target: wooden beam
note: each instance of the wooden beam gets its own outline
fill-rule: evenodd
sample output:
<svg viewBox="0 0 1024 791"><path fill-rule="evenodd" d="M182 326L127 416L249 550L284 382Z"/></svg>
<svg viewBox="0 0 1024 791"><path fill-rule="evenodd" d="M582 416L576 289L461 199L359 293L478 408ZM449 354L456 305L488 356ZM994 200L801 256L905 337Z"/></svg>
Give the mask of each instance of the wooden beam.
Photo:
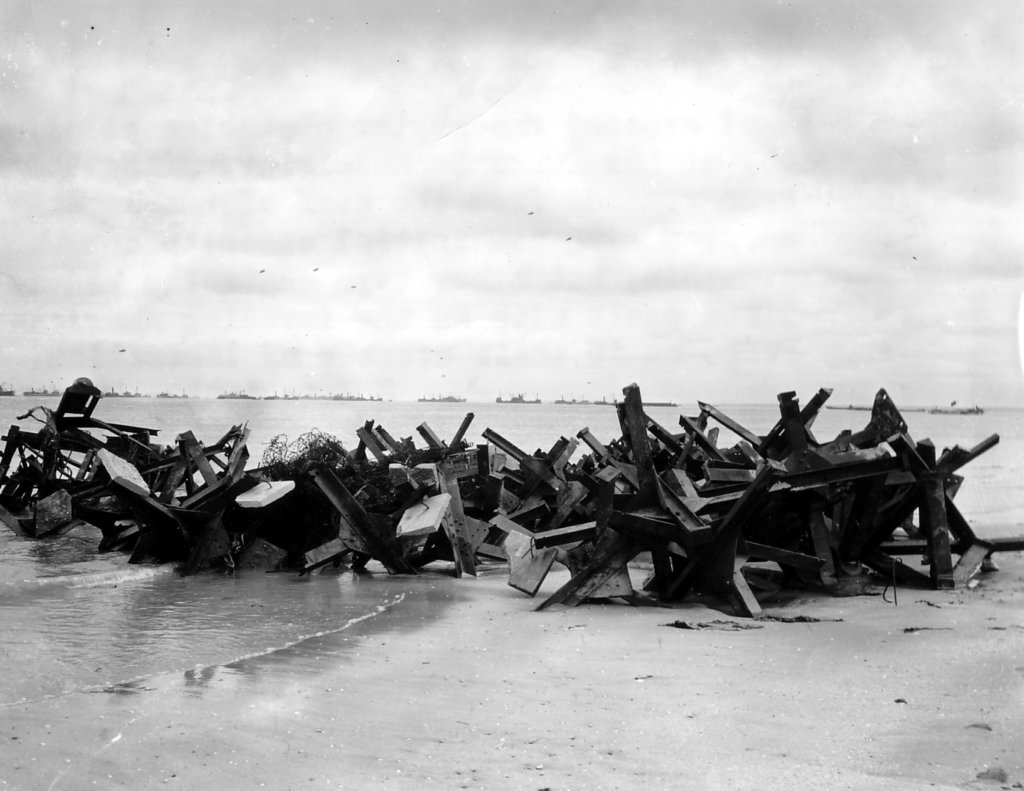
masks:
<svg viewBox="0 0 1024 791"><path fill-rule="evenodd" d="M754 447L759 447L761 442L761 437L743 426L721 411L712 405L698 401L701 411L716 419L718 422L741 438L747 441Z"/></svg>
<svg viewBox="0 0 1024 791"><path fill-rule="evenodd" d="M528 529L519 523L514 521L501 512L494 514L490 519L488 523L508 534L516 533L531 538L535 535L534 531Z"/></svg>
<svg viewBox="0 0 1024 791"><path fill-rule="evenodd" d="M552 547L591 539L595 536L597 524L596 520L583 523L561 527L549 530L539 531L533 534L534 545L538 548Z"/></svg>
<svg viewBox="0 0 1024 791"><path fill-rule="evenodd" d="M535 596L555 561L558 552L555 548L537 549L531 539L514 532L507 537L505 546L509 563L509 574L508 585L530 596Z"/></svg>
<svg viewBox="0 0 1024 791"><path fill-rule="evenodd" d="M178 443L183 456L198 470L206 485L212 485L217 482L218 478L205 455L201 445L191 430L184 432L178 436Z"/></svg>
<svg viewBox="0 0 1024 791"><path fill-rule="evenodd" d="M697 425L696 423L689 418L681 415L679 419L680 424L688 434L690 438L708 457L716 459L723 460L724 456ZM684 453L684 457L689 453Z"/></svg>
<svg viewBox="0 0 1024 791"><path fill-rule="evenodd" d="M772 546L748 541L744 541L745 545L750 557L754 557L763 560L777 563L778 565L812 572L818 574L825 563L822 559L801 553Z"/></svg>
<svg viewBox="0 0 1024 791"><path fill-rule="evenodd" d="M640 388L634 383L623 388L624 399L621 412L628 433L627 437L637 471L639 486L637 493L637 504L642 507L651 506L658 504L657 474L654 467L649 436L647 432L647 420L644 414Z"/></svg>
<svg viewBox="0 0 1024 791"><path fill-rule="evenodd" d="M434 450L445 450L446 447L444 443L433 431L425 421L415 428L430 448Z"/></svg>
<svg viewBox="0 0 1024 791"><path fill-rule="evenodd" d="M499 434L487 427L482 434L483 438L500 449L510 457L519 462L529 455Z"/></svg>
<svg viewBox="0 0 1024 791"><path fill-rule="evenodd" d="M555 512L541 526L541 530L548 531L559 528L572 513L577 506L590 494L588 490L581 482L573 481L565 485L557 495Z"/></svg>
<svg viewBox="0 0 1024 791"><path fill-rule="evenodd" d="M568 581L537 607L539 611L555 604L563 604L567 606L575 606L591 596L609 581L625 569L628 562L640 552L640 547L628 537L609 529L604 534L595 547L588 563L576 573Z"/></svg>
<svg viewBox="0 0 1024 791"><path fill-rule="evenodd" d="M459 450L462 445L464 437L475 416L473 412L468 412L453 437L448 446L451 450Z"/></svg>
<svg viewBox="0 0 1024 791"><path fill-rule="evenodd" d="M864 547L868 545L873 534L878 505L882 496L885 480L882 475L855 481L853 487L849 507L845 512L845 518L838 524L839 532L837 551L841 560L853 562L859 561Z"/></svg>
<svg viewBox="0 0 1024 791"><path fill-rule="evenodd" d="M862 562L888 580L894 579L902 583L924 588L932 587L931 581L928 575L922 573L902 562L898 562L878 549L872 548L865 550L861 558Z"/></svg>
<svg viewBox="0 0 1024 791"><path fill-rule="evenodd" d="M709 542L713 537L713 531L710 525L693 512L679 496L659 480L658 485L658 495L660 504L683 530L682 540L683 546L691 547Z"/></svg>
<svg viewBox="0 0 1024 791"><path fill-rule="evenodd" d="M442 523L452 545L456 568L456 576L462 576L463 572L476 577L475 546L470 535L457 477L449 465L443 462L437 465L441 476L441 489L452 497L448 513Z"/></svg>
<svg viewBox="0 0 1024 791"><path fill-rule="evenodd" d="M663 510L655 508L646 508L639 511L611 511L609 525L619 532L630 536L647 548L655 547L674 542L681 544L686 540L685 531L677 522L668 518Z"/></svg>
<svg viewBox="0 0 1024 791"><path fill-rule="evenodd" d="M346 524L359 538L364 544L369 554L382 563L390 574L416 574L416 570L409 562L402 551L395 536L382 529L383 525L376 523L331 470L325 466L313 469L313 479Z"/></svg>
<svg viewBox="0 0 1024 791"><path fill-rule="evenodd" d="M682 597L691 589L705 570L715 565L719 557L724 555L730 558L735 554L736 540L745 523L755 514L762 504L776 473L770 465L765 465L719 524L714 539L696 551L673 581L669 588L669 595Z"/></svg>
<svg viewBox="0 0 1024 791"><path fill-rule="evenodd" d="M944 472L951 473L968 463L999 443L999 434L993 434L967 451L956 446L944 455L937 463L936 467Z"/></svg>
<svg viewBox="0 0 1024 791"><path fill-rule="evenodd" d="M389 458L386 450L381 444L379 438L372 429L373 425L373 421L368 421L364 426L357 428L356 433L362 443L378 462L386 462Z"/></svg>
<svg viewBox="0 0 1024 791"><path fill-rule="evenodd" d="M812 505L808 510L808 527L817 558L821 563L819 571L821 581L826 587L835 585L837 581L835 563L832 548L832 543L828 528L824 520L824 513L822 509Z"/></svg>
<svg viewBox="0 0 1024 791"><path fill-rule="evenodd" d="M953 580L956 587L962 587L967 585L972 577L978 572L982 563L990 552L990 547L978 542L970 545L958 560L952 571Z"/></svg>
<svg viewBox="0 0 1024 791"><path fill-rule="evenodd" d="M378 424L371 428L378 441L389 452L393 454L397 454L402 452L402 446L383 426Z"/></svg>
<svg viewBox="0 0 1024 791"><path fill-rule="evenodd" d="M890 457L881 457L876 459L848 464L835 464L824 468L793 472L781 472L778 477L779 481L789 486L791 490L796 491L822 487L827 485L880 475L885 475L901 466L900 458Z"/></svg>
<svg viewBox="0 0 1024 791"><path fill-rule="evenodd" d="M945 482L943 473L928 473L921 477L922 497L919 510L921 530L928 544L929 570L933 586L937 588L951 588L955 586L952 563L946 508ZM936 448L931 442L921 441L918 445L918 453L931 470L935 468Z"/></svg>

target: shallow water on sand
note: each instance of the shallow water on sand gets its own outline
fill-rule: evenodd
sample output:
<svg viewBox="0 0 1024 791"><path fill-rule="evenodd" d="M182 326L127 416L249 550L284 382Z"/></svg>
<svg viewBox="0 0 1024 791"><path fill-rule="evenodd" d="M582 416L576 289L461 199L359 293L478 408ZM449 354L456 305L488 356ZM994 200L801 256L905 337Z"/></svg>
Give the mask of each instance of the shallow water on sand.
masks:
<svg viewBox="0 0 1024 791"><path fill-rule="evenodd" d="M342 633L352 624L414 605L404 594L413 591L416 603L435 592L433 606L442 607L451 599L443 590L462 583L447 578L445 569L417 578L390 578L382 572L362 576L348 571L307 577L251 571L179 578L169 566L130 566L123 554L97 554L98 531L81 527L62 537L41 541L20 538L0 527L0 705L87 689L103 689L170 672L190 674L198 683L217 666L252 667L287 655L288 647ZM466 438L477 443L484 428L491 428L525 450L547 449L561 436L573 436L586 425L604 442L620 434L614 408L595 405L526 405L303 401L246 401L203 399L123 399L102 401L96 414L108 420L157 428L164 443L188 428L203 442L216 442L233 423L250 423L251 466L257 466L269 440L280 433L293 439L315 427L335 435L349 448L356 444L354 429L373 418L397 437L412 436L422 446L416 427L425 421L442 439L452 437L468 411L476 414ZM999 432L1001 443L961 471L967 479L957 498L959 506L980 535L1024 533L1024 410L990 410L980 416L905 414L915 439L931 438L939 448L957 444L969 447ZM823 411L813 429L819 439L830 439L843 429L862 429L868 414L834 409ZM768 432L778 415L776 406L722 406L723 410L758 434ZM0 399L0 426L5 427L40 400L19 397ZM674 430L681 412L695 413L696 407L650 407L650 416ZM732 444L736 439L723 430L719 445Z"/></svg>
<svg viewBox="0 0 1024 791"><path fill-rule="evenodd" d="M7 584L0 592L0 617L5 635L0 655L0 705L81 690L125 684L158 674L188 672L280 651L305 640L340 631L364 618L372 617L402 601L403 589L392 580L345 572L304 577L256 572L226 576L212 574L181 578L169 567L141 567L46 578L33 585Z"/></svg>

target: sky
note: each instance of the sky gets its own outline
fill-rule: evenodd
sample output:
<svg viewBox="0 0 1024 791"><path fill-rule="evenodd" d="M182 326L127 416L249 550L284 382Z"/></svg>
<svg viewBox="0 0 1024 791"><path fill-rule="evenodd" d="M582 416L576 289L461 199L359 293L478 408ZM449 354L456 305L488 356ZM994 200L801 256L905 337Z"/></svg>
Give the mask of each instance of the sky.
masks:
<svg viewBox="0 0 1024 791"><path fill-rule="evenodd" d="M449 394L483 401L520 392L543 399L616 397L633 381L649 399L773 404L777 392L833 387L835 403L866 403L884 386L898 404L1024 406L1024 34L1024 4L1017 2L309 2L61 2L0 0L0 379L20 391L89 377L102 389L193 394L362 393L397 400Z"/></svg>

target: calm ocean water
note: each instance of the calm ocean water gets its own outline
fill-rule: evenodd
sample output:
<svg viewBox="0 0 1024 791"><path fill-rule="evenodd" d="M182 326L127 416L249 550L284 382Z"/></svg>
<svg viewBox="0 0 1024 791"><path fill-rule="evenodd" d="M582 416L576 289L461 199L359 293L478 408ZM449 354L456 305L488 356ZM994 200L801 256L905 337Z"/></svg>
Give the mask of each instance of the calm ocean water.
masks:
<svg viewBox="0 0 1024 791"><path fill-rule="evenodd" d="M125 554L97 554L98 533L84 527L48 542L23 539L0 527L0 617L4 638L0 643L0 704L135 681L158 673L185 672L267 654L313 636L340 632L352 623L403 604L404 593L452 584L444 575L413 580L343 573L299 578L294 575L244 571L233 576L205 575L181 579L168 566L129 566ZM468 411L476 415L466 438L476 443L485 427L493 429L527 451L547 449L561 436L572 436L585 425L603 442L619 435L613 407L593 405L523 405L381 402L279 401L148 399L104 399L95 414L106 420L159 428L158 440L171 443L178 432L191 429L200 440L211 444L235 423L249 422L251 466L257 466L268 442L279 433L293 439L314 428L336 435L348 448L356 445L355 429L372 418L396 437L411 436L422 445L415 427L425 421L441 438L451 438ZM1001 443L963 470L966 478L957 503L980 535L1018 535L1024 527L1024 410L989 410L977 417L906 413L914 439L931 438L939 448L959 444L968 447L997 432ZM818 439L830 439L842 429L861 429L868 413L826 409L813 427ZM762 434L773 425L778 411L772 400L761 406L718 406L751 429ZM54 408L58 399L0 398L0 427L5 428L39 402ZM694 404L653 408L648 412L668 428L677 426L680 412L696 413ZM723 432L722 445L736 440Z"/></svg>

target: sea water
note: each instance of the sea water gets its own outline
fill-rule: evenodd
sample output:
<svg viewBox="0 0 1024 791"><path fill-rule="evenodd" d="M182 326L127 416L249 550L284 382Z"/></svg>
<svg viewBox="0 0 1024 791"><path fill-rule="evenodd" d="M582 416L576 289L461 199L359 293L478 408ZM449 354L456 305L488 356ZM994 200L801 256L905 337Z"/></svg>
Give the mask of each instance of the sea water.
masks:
<svg viewBox="0 0 1024 791"><path fill-rule="evenodd" d="M452 599L445 589L457 583L442 569L414 578L347 572L301 577L295 574L245 570L229 575L210 573L180 578L169 565L129 565L123 553L98 554L99 531L85 525L53 540L22 539L0 526L0 706L75 691L145 683L145 678L162 673L196 674L249 657L269 656L302 641L343 632L351 625L429 599L442 608ZM451 438L469 411L475 414L466 439L480 443L483 430L489 427L527 452L549 449L555 441L587 427L603 442L620 435L615 409L607 405L449 403L123 398L101 400L95 415L106 420L158 429L157 441L172 443L176 434L189 429L207 445L217 441L231 426L245 422L250 428L250 467L259 465L264 449L277 434L293 440L314 428L335 435L349 449L357 444L356 429L372 418L396 437L412 437L422 446L416 427L426 422L440 438ZM1024 410L993 410L974 416L906 413L913 438L931 438L940 450L955 444L969 447L998 432L1001 442L961 471L967 477L956 502L980 535L1020 535L1024 521ZM868 413L826 408L812 428L819 440L830 439L844 429L858 430L867 423ZM722 410L756 433L765 434L778 418L777 406L719 405ZM0 428L16 422L28 431L39 425L16 418L40 403L54 409L57 398L8 397L0 399ZM695 414L695 405L648 408L651 418L676 431L680 413ZM730 444L737 439L724 430L719 444Z"/></svg>

